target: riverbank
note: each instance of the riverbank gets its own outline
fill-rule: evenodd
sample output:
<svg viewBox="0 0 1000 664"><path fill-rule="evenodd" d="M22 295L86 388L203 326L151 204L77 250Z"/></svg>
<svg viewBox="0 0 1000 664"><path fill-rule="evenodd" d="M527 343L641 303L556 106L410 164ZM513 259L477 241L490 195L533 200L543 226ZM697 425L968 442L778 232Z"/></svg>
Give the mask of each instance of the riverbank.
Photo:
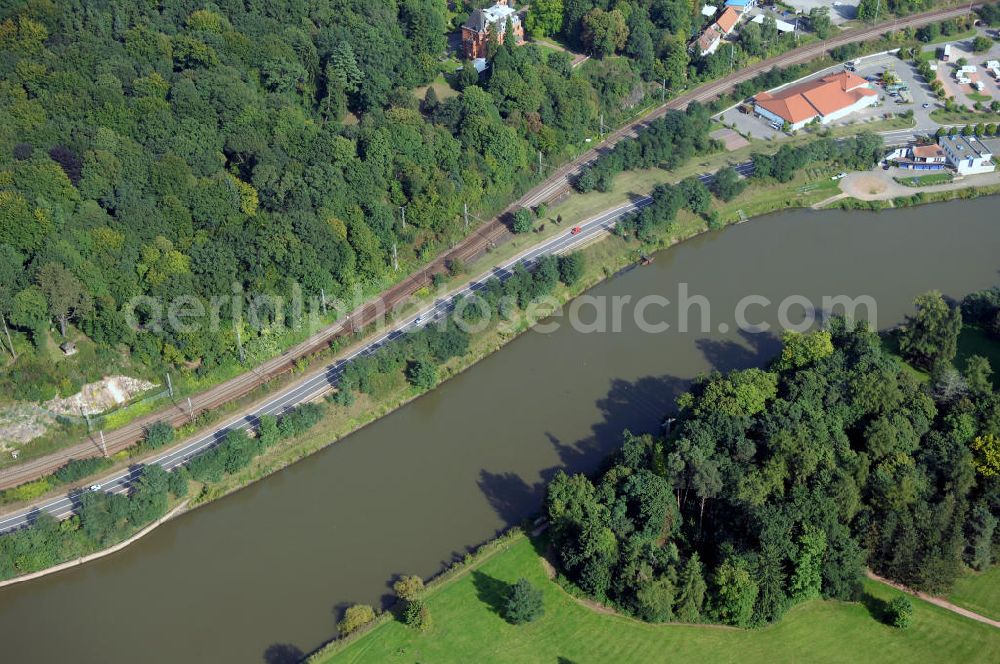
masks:
<svg viewBox="0 0 1000 664"><path fill-rule="evenodd" d="M634 122L644 122L672 108L682 108L692 101L734 100L734 88L749 83L755 75L784 65L802 65L805 69L834 63L825 52L832 49L846 58L849 50L853 57L869 51L911 44L912 40L895 31L883 34L884 24L843 31L825 42L806 43L781 55L760 61L752 60L743 68L717 80L702 84L691 90L682 90L675 99L650 109L648 116L634 120L597 144L604 147L627 137ZM193 412L206 410L246 392L247 388L288 370L294 362L304 361L339 332L334 326L298 345L227 384L207 393L192 394ZM153 414L145 406L122 412L109 418L104 428L107 435L106 446L113 452L134 444L142 435L142 426L164 418L176 425L186 423L191 415L182 400L191 386L179 382L175 387L181 399L171 408ZM432 273L445 269L448 258L459 257L465 259L510 235L497 217L481 226L473 235L478 237L453 238L458 244L421 269L415 271L411 278L399 282L385 295L387 300L409 295L423 283L428 282ZM526 193L520 200L521 205L534 205L568 188L568 178L582 162L589 160L597 153L580 145L583 154L572 153L573 159L556 170L548 180ZM892 24L895 30L960 16L968 12L966 7L942 9L902 18ZM59 459L45 459L45 472L51 472L71 456L94 455L97 449L96 439L77 444L71 454L66 448L57 455ZM6 475L0 470L0 486L12 486L39 476L36 468L29 475ZM109 425L127 423L113 432ZM510 213L519 203L515 203L505 210ZM25 452L20 458L24 461L31 452ZM208 388L210 384L201 384L198 389ZM140 415L144 417L133 421L129 418ZM284 340L290 343L295 340L290 337ZM391 286L391 279L382 285Z"/></svg>
<svg viewBox="0 0 1000 664"><path fill-rule="evenodd" d="M410 386L400 372L374 395L363 395L349 407L330 405L327 415L316 427L303 436L286 440L267 450L244 469L210 485L197 485L201 490L192 501L192 507L207 504L280 470L351 434L408 403L425 393ZM571 288L560 286L553 294L558 302L565 303L624 268L633 265L641 255L675 245L705 232L708 226L703 219L690 213L680 215L671 229L646 244L605 235L603 240L590 245L582 250L587 266L583 278ZM808 206L813 197L820 195L821 188L814 188L808 182L826 183L829 179L824 168L805 169L791 182L784 185L754 186L726 204L716 201L718 207L741 211L745 208L753 210L756 215L774 210ZM509 332L493 328L474 336L468 354L450 361L441 368L439 384L459 374L521 335L528 327L523 323L519 328ZM732 221L738 221L742 215L732 214Z"/></svg>
<svg viewBox="0 0 1000 664"><path fill-rule="evenodd" d="M912 311L913 296L936 287L955 299L996 283L996 247L1000 237L989 199L882 214L798 211L772 215L716 233L703 234L657 256L652 266L635 268L592 289L588 302L659 294L675 300L680 282L711 302L711 332L677 333L674 314L663 312L673 330L653 335L636 328L627 309L621 333L583 334L566 325L549 334L527 333L421 398L355 433L348 444L333 446L240 491L167 523L128 549L88 565L0 591L0 639L28 662L61 661L85 652L105 662L128 662L141 650L152 664L201 659L222 663L256 661L282 644L308 653L331 637L342 606L357 602L386 607L387 584L398 572L430 578L481 543L539 510L546 482L557 469L590 474L621 442L621 431L653 431L691 379L705 372L763 365L777 352L773 335L717 334L716 323L733 321L734 305L749 294L765 295L776 304L794 293L819 303L825 294L869 295L878 301L878 328L894 326ZM55 623L76 624L72 641L45 639L45 627ZM118 600L137 590L158 600L141 613ZM750 316L777 326L775 306ZM103 638L107 624L116 624L116 639Z"/></svg>
<svg viewBox="0 0 1000 664"><path fill-rule="evenodd" d="M135 543L149 534L158 527L183 513L187 507L189 500L183 500L163 516L144 527L126 539L106 549L32 573L0 581L0 588L37 579L95 561L118 552Z"/></svg>
<svg viewBox="0 0 1000 664"><path fill-rule="evenodd" d="M1000 657L1000 632L918 599L914 600L913 625L901 631L878 620L888 603L903 592L866 579L862 602L811 600L794 607L780 622L755 630L742 630L709 625L651 624L594 609L574 599L547 574L541 554L542 541L515 534L497 552L474 561L443 582L430 584L424 598L434 625L424 633L407 627L387 614L363 634L328 645L309 658L309 664L383 662L405 653L433 662L564 660L579 662L618 661L654 661L667 651L678 661L762 662L810 659L834 662L876 661L905 663L938 659L946 651L951 661L991 662ZM543 590L545 614L534 622L520 626L509 625L498 613L506 587L521 577Z"/></svg>

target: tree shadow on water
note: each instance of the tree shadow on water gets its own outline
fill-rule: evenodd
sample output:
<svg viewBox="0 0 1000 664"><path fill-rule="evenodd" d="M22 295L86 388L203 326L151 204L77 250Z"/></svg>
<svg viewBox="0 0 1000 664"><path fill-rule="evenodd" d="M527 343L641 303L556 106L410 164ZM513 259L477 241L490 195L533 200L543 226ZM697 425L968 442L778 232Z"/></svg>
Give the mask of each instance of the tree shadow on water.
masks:
<svg viewBox="0 0 1000 664"><path fill-rule="evenodd" d="M483 468L476 483L506 527L517 523L540 509L547 484L560 469L568 473L591 473L598 469L610 454L620 446L623 432L626 428L634 433L660 433L664 417L676 409L675 403L677 396L687 389L690 381L670 376L647 376L634 381L613 378L608 393L596 402L602 418L592 426L591 435L570 443L564 442L551 432L545 432L545 438L559 456L559 464L538 471L542 481L529 481L514 472L497 472Z"/></svg>
<svg viewBox="0 0 1000 664"><path fill-rule="evenodd" d="M488 575L478 570L474 570L471 574L472 581L477 593L477 598L489 607L491 611L502 617L507 595L509 591L509 584Z"/></svg>
<svg viewBox="0 0 1000 664"><path fill-rule="evenodd" d="M504 523L510 525L518 522L537 509L544 494L545 482L539 482L530 484L517 474L513 472L501 472L497 473L482 469L476 483L487 498L491 506Z"/></svg>
<svg viewBox="0 0 1000 664"><path fill-rule="evenodd" d="M739 335L744 343L728 339L722 340L707 338L701 338L696 341L696 345L713 369L723 372L736 369L743 369L761 366L779 353L781 349L781 340L772 333L752 333L740 330Z"/></svg>
<svg viewBox="0 0 1000 664"><path fill-rule="evenodd" d="M305 659L305 653L295 645L284 643L277 643L270 646L264 651L263 660L266 664L297 664Z"/></svg>

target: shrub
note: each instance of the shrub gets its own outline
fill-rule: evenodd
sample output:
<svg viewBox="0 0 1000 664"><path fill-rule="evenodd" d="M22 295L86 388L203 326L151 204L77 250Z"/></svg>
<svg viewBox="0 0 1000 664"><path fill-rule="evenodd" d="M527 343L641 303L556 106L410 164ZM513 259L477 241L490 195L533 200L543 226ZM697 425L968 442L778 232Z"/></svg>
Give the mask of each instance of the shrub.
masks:
<svg viewBox="0 0 1000 664"><path fill-rule="evenodd" d="M513 215L513 221L512 228L515 233L526 233L531 231L533 227L531 213L527 208L519 208Z"/></svg>
<svg viewBox="0 0 1000 664"><path fill-rule="evenodd" d="M173 428L168 422L158 421L146 428L145 437L145 442L152 450L163 446L173 441L175 433Z"/></svg>
<svg viewBox="0 0 1000 664"><path fill-rule="evenodd" d="M504 609L504 616L507 621L515 625L531 622L544 615L543 595L541 590L532 585L528 580L522 577L516 583L511 586Z"/></svg>
<svg viewBox="0 0 1000 664"><path fill-rule="evenodd" d="M410 601L415 600L424 589L424 582L419 576L413 575L402 577L393 584L393 589L396 595L401 599Z"/></svg>
<svg viewBox="0 0 1000 664"><path fill-rule="evenodd" d="M467 270L463 260L456 258L446 260L446 268L451 276L455 276L462 274Z"/></svg>
<svg viewBox="0 0 1000 664"><path fill-rule="evenodd" d="M424 602L420 600L412 600L407 602L406 606L403 613L404 623L408 626L422 631L430 628L431 624L431 619L429 610Z"/></svg>
<svg viewBox="0 0 1000 664"><path fill-rule="evenodd" d="M583 255L579 251L558 257L558 264L559 278L566 286L571 286L577 282L583 275L585 268L585 260Z"/></svg>
<svg viewBox="0 0 1000 664"><path fill-rule="evenodd" d="M992 48L993 41L986 37L980 35L975 37L972 43L972 48L975 53L984 53Z"/></svg>
<svg viewBox="0 0 1000 664"><path fill-rule="evenodd" d="M57 479L62 483L70 483L93 474L111 465L111 461L102 457L93 457L84 459L72 459L65 465L59 468L54 474Z"/></svg>
<svg viewBox="0 0 1000 664"><path fill-rule="evenodd" d="M167 482L168 491L176 498L182 498L186 496L188 492L188 475L186 470L182 467L175 470L169 474Z"/></svg>
<svg viewBox="0 0 1000 664"><path fill-rule="evenodd" d="M408 367L406 373L407 380L415 387L422 389L430 389L436 385L438 378L437 368L432 361L422 359L418 359L411 362Z"/></svg>
<svg viewBox="0 0 1000 664"><path fill-rule="evenodd" d="M912 621L913 607L911 600L905 596L898 596L890 602L888 609L888 622L895 627L903 629L909 627Z"/></svg>
<svg viewBox="0 0 1000 664"><path fill-rule="evenodd" d="M376 616L373 608L369 605L357 604L346 609L343 619L338 624L338 628L342 636L355 631L361 627L368 624L374 620Z"/></svg>

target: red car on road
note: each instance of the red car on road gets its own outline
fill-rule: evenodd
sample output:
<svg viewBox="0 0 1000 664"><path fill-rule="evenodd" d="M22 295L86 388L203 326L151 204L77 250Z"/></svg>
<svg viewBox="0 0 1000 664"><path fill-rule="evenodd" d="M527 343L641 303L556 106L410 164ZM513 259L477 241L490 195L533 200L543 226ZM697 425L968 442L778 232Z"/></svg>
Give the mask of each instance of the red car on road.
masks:
<svg viewBox="0 0 1000 664"><path fill-rule="evenodd" d="M571 235L576 235L582 232L582 228L578 226L576 226L571 229Z"/></svg>

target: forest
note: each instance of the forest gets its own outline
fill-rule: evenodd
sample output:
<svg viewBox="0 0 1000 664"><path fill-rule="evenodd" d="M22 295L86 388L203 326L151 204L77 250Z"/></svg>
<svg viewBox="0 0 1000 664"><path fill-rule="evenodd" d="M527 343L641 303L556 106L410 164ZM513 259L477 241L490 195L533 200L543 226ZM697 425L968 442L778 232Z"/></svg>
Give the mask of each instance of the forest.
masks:
<svg viewBox="0 0 1000 664"><path fill-rule="evenodd" d="M281 352L302 320L297 310L265 310L261 324L250 326L236 310L259 293L291 299L299 290L307 300L377 293L465 234L461 212L466 204L477 218L488 218L555 165L585 149L601 127L615 127L652 102L796 44L789 35L757 35L773 25L752 26L730 54L691 58L686 45L710 19L700 14L701 4L675 0L539 0L525 15L529 37L554 38L593 57L574 69L571 53L543 44L488 44L489 68L483 73L457 58L450 40L480 2L432 0L297 0L285 3L178 0L155 3L14 0L0 8L0 159L0 386L15 399L42 400L69 394L112 370L153 378L170 369L211 382ZM222 324L182 329L157 323L155 303L189 298L212 310L212 298L236 293L217 310ZM69 339L82 346L79 357L65 362L55 347ZM785 77L775 69L738 92Z"/></svg>
<svg viewBox="0 0 1000 664"><path fill-rule="evenodd" d="M391 253L397 249L403 271L414 269L464 233L460 212L465 203L479 216L488 217L536 178L537 153L552 164L574 154L599 124L617 125L647 93L639 65L612 54L572 70L569 54L550 49L493 45L491 68L483 75L446 54L446 35L466 19L468 6L453 13L442 0L258 3L177 1L146 3L24 0L0 7L0 234L0 350L6 357L0 380L5 395L38 401L71 392L126 361L133 374L156 375L167 367L202 375L238 362L235 306L223 305L220 326L187 332L147 323L152 315L134 298L210 298L235 292L287 296L298 287L307 298L377 292L394 280ZM247 364L278 353L282 333L299 323L292 312L272 311L257 330L238 320ZM93 347L92 361L62 361L51 349L66 337Z"/></svg>
<svg viewBox="0 0 1000 664"><path fill-rule="evenodd" d="M623 444L595 478L559 472L547 488L546 509L565 584L592 598L647 621L714 622L746 627L774 622L796 602L815 597L857 600L865 567L913 588L936 594L946 593L964 568L987 569L1000 554L1000 400L987 358L973 354L954 366L962 324L1000 342L1000 288L970 295L958 307L933 292L917 298L915 312L897 332L884 339L863 325L836 320L826 329L802 334L787 332L780 355L769 366L703 376L678 401L679 412L665 436L624 434Z"/></svg>

